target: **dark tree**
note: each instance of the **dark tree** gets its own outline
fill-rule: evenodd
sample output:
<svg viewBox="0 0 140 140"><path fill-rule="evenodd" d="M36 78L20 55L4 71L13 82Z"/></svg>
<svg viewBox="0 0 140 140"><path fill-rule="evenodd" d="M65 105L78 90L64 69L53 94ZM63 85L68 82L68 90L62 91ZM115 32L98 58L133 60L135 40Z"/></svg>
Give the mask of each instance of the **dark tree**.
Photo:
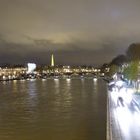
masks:
<svg viewBox="0 0 140 140"><path fill-rule="evenodd" d="M100 67L102 73L103 71L105 73L107 68L109 68L109 64L105 63Z"/></svg>
<svg viewBox="0 0 140 140"><path fill-rule="evenodd" d="M139 67L139 62L137 61L132 61L129 65L129 66L125 68L123 72L125 77L130 80L137 80L139 72L138 65Z"/></svg>
<svg viewBox="0 0 140 140"><path fill-rule="evenodd" d="M118 56L114 58L110 64L112 65L123 66L121 65L127 62L127 59L125 55L118 55Z"/></svg>
<svg viewBox="0 0 140 140"><path fill-rule="evenodd" d="M128 48L126 54L129 60L131 61L136 60L140 60L140 43L134 43L136 44L131 44Z"/></svg>

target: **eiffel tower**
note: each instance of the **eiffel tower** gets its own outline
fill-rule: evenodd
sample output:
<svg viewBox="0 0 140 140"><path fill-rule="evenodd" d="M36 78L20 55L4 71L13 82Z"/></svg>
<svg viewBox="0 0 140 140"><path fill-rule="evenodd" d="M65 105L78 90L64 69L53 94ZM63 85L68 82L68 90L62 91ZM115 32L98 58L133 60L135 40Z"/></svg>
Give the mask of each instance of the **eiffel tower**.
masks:
<svg viewBox="0 0 140 140"><path fill-rule="evenodd" d="M51 67L54 67L54 55L52 53L51 58Z"/></svg>

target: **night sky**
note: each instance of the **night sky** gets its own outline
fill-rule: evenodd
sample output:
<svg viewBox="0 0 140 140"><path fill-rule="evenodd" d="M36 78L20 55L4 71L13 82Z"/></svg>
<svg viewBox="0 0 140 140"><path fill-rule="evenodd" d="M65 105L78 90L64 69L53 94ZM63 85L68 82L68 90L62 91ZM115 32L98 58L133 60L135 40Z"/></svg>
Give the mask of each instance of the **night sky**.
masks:
<svg viewBox="0 0 140 140"><path fill-rule="evenodd" d="M136 42L140 42L140 0L0 0L0 63L10 63L17 64L29 62L33 62L43 64L50 64L50 56L52 52L54 54L56 63L59 65L100 65L106 62L110 62L114 57L120 54L124 54L129 45Z"/></svg>

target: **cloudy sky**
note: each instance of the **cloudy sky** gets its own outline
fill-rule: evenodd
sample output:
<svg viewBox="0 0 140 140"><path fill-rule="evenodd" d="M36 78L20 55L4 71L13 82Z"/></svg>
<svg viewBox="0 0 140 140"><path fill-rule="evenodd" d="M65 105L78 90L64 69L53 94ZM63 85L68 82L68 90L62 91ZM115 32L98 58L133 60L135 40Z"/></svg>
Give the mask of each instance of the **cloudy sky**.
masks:
<svg viewBox="0 0 140 140"><path fill-rule="evenodd" d="M53 52L55 57L57 64L82 65L99 65L109 61L113 58L119 54L123 54L131 43L140 42L140 0L0 0L0 63L25 63L29 61L37 63L50 64L50 56Z"/></svg>

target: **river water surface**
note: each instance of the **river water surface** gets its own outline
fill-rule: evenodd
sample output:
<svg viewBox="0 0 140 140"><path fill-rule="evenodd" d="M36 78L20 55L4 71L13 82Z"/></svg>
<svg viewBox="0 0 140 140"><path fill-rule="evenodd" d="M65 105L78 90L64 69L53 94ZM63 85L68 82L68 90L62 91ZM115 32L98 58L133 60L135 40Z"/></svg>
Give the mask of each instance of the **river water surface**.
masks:
<svg viewBox="0 0 140 140"><path fill-rule="evenodd" d="M96 81L91 78L86 79L82 79L49 79L45 80L25 81L21 81L1 82L0 85L0 140L105 140L106 138L106 84L101 79Z"/></svg>

